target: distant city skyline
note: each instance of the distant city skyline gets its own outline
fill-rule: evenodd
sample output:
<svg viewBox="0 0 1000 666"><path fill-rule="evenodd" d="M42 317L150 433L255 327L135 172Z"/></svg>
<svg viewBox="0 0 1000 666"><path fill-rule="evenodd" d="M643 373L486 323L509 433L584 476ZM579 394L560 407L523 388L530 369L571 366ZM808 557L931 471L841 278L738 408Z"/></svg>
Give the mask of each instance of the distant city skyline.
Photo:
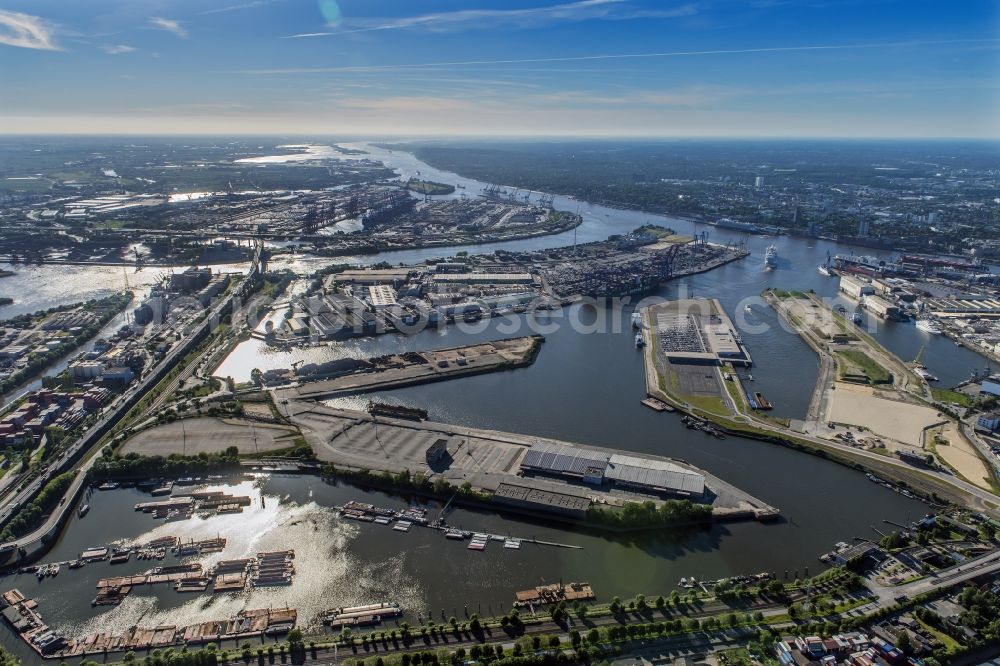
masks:
<svg viewBox="0 0 1000 666"><path fill-rule="evenodd" d="M759 0L434 0L91 0L73 3L55 0L0 0L0 133L264 134L693 137L771 137L1000 138L1000 10L995 2Z"/></svg>

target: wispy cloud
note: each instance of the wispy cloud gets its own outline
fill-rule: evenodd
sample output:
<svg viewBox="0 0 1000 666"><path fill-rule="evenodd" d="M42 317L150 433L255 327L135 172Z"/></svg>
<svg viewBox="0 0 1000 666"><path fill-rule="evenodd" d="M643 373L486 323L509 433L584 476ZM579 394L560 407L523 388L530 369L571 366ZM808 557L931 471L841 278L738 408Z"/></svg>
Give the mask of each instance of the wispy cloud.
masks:
<svg viewBox="0 0 1000 666"><path fill-rule="evenodd" d="M475 112L479 105L475 100L467 100L427 96L393 96L376 98L358 97L345 98L338 100L338 105L342 108L378 112L404 112L411 113L456 111Z"/></svg>
<svg viewBox="0 0 1000 666"><path fill-rule="evenodd" d="M469 28L484 28L495 29L499 27L536 28L563 22L576 22L594 19L617 20L640 18L665 18L687 16L697 13L697 6L691 3L669 9L633 9L632 0L577 0L559 4L517 9L468 9L387 19L383 18L354 18L346 21L334 31L303 33L289 36L293 38L321 37L337 34L406 29L415 29L439 32L457 31Z"/></svg>
<svg viewBox="0 0 1000 666"><path fill-rule="evenodd" d="M46 50L60 50L54 41L54 30L51 25L39 17L27 14L0 9L0 44L24 48Z"/></svg>
<svg viewBox="0 0 1000 666"><path fill-rule="evenodd" d="M112 55L131 53L136 51L136 48L128 45L120 44L118 45L102 45L101 48L105 53Z"/></svg>
<svg viewBox="0 0 1000 666"><path fill-rule="evenodd" d="M248 9L269 5L284 0L252 0L247 2L210 9L200 12L203 16L204 15L233 12Z"/></svg>
<svg viewBox="0 0 1000 666"><path fill-rule="evenodd" d="M188 38L188 31L183 27L179 21L160 17L149 17L149 23L152 27L170 32L181 38Z"/></svg>
<svg viewBox="0 0 1000 666"><path fill-rule="evenodd" d="M669 107L698 107L717 102L735 94L733 90L717 87L689 87L673 90L649 91L628 91L618 94L599 93L588 91L561 91L534 96L534 103L539 104L544 103L560 105L572 105L576 107L622 106Z"/></svg>
<svg viewBox="0 0 1000 666"><path fill-rule="evenodd" d="M945 45L1000 45L1000 38L985 38L981 39L923 40L845 44L832 44L746 48L616 54L602 54L537 58L448 61L413 64L396 64L357 66L284 68L239 70L240 74L272 74L366 72L391 71L417 69L553 63L682 57L790 53L817 51L845 51Z"/></svg>

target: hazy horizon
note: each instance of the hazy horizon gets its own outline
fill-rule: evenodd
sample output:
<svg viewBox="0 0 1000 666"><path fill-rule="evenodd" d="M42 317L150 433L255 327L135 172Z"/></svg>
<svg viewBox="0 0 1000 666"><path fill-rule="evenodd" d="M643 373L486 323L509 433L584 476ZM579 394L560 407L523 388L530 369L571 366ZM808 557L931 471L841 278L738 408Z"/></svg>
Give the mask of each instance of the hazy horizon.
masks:
<svg viewBox="0 0 1000 666"><path fill-rule="evenodd" d="M183 135L323 135L438 137L731 138L827 138L976 139L1000 137L1000 12L994 2L978 0L956 4L899 1L826 3L771 0L508 0L364 2L360 0L94 0L85 4L47 0L7 0L0 9L0 83L7 93L0 109L0 130L6 134Z"/></svg>

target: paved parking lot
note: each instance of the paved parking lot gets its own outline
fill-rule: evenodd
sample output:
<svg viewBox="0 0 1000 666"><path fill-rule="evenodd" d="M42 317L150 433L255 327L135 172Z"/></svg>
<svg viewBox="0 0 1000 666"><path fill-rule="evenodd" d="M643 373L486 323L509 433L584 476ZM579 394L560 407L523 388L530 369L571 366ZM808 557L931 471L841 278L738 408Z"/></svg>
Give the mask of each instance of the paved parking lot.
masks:
<svg viewBox="0 0 1000 666"><path fill-rule="evenodd" d="M128 440L122 448L121 454L134 453L147 456L176 454L191 455L221 452L230 446L237 446L242 454L273 451L291 447L298 432L288 427L241 420L214 418L196 418L180 420L142 431Z"/></svg>

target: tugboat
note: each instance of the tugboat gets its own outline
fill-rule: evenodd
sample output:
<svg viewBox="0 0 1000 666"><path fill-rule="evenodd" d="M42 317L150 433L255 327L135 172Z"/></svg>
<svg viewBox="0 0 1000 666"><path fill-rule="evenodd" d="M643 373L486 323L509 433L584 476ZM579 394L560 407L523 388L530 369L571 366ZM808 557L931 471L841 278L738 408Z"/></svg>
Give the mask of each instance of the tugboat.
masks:
<svg viewBox="0 0 1000 666"><path fill-rule="evenodd" d="M830 264L831 260L830 254L828 251L826 261L818 266L818 272L825 277L829 277L833 275Z"/></svg>

